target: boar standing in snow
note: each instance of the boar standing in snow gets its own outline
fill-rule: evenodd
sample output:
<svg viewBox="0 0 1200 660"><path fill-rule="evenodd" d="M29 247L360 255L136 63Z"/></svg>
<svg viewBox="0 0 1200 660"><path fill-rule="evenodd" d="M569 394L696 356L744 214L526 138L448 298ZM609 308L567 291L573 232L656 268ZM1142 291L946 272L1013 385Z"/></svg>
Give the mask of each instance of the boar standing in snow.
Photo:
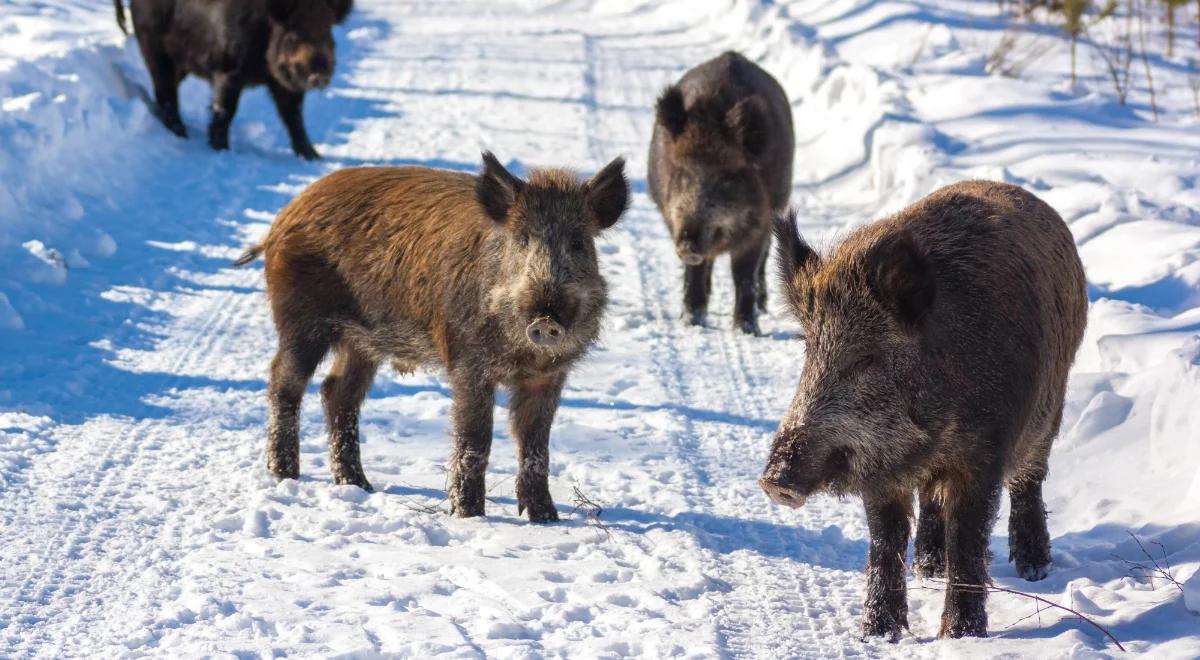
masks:
<svg viewBox="0 0 1200 660"><path fill-rule="evenodd" d="M565 169L532 170L527 181L512 175L488 152L480 175L413 167L343 169L316 182L283 209L262 244L250 249L237 263L244 264L264 253L267 289L279 338L269 382L268 468L279 479L299 476L298 410L307 385L323 356L332 351L333 365L321 388L329 437L330 467L335 482L370 489L359 458L358 414L380 362L391 361L400 370L444 366L453 391L452 449L449 464L449 498L453 514L466 518L484 514L484 476L491 446L495 387L503 386L510 392L510 419L518 456L517 501L533 522L558 519L548 487L548 444L551 425L567 374L596 338L607 301L606 284L599 271L595 237L616 222L627 206L628 187L619 158L583 183Z"/></svg>
<svg viewBox="0 0 1200 660"><path fill-rule="evenodd" d="M208 138L212 149L229 149L228 132L244 87L266 84L289 135L294 153L308 160L320 158L310 142L303 120L303 102L306 91L327 86L335 68L335 46L331 27L343 21L352 8L352 0L132 0L130 9L139 47L153 82L158 116L165 126L180 137L187 137L178 106L178 86L189 73L210 81L213 88L212 114ZM118 24L126 30L123 0L114 0Z"/></svg>
<svg viewBox="0 0 1200 660"><path fill-rule="evenodd" d="M1019 575L1030 581L1045 578L1051 559L1042 489L1052 442L1059 430L1068 372L1084 332L1087 309L1085 276L1069 229L1053 209L1028 192L1007 184L973 181L946 186L898 214L855 231L828 256L818 256L798 235L793 221L776 225L783 280L792 310L804 327L808 347L798 389L774 440L760 484L773 501L797 508L813 493L860 494L864 502L870 534L864 631L895 640L906 626L905 559L914 490L919 496L915 567L920 575L945 577L947 584L940 636L985 636L987 627L985 604L989 539L1003 484L1010 488L1009 550Z"/></svg>
<svg viewBox="0 0 1200 660"><path fill-rule="evenodd" d="M785 211L790 196L794 142L791 109L784 90L771 75L736 52L729 52L689 70L678 83L666 89L659 98L649 157L648 182L650 193L668 226L678 255L684 264L684 315L693 325L705 324L714 258L726 252L731 254L735 296L735 325L746 333L759 334L757 315L766 308L765 263L770 244L772 220Z"/></svg>

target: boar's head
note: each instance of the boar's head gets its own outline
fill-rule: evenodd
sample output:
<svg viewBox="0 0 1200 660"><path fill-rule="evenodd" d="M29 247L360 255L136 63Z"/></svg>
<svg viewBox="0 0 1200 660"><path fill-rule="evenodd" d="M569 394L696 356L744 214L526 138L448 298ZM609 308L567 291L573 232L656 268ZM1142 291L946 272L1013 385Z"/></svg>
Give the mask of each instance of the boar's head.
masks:
<svg viewBox="0 0 1200 660"><path fill-rule="evenodd" d="M793 216L779 219L775 227L782 282L792 311L802 324L806 340L805 361L797 390L775 436L760 484L774 502L798 508L811 493L828 492L839 495L886 487L920 469L931 443L923 420L931 414L929 400L923 393L926 374L929 315L936 293L932 264L916 238L903 229L880 230L881 224L858 231L824 259L799 238Z"/></svg>
<svg viewBox="0 0 1200 660"><path fill-rule="evenodd" d="M665 181L664 214L671 228L678 255L686 264L693 265L727 251L737 242L754 239L746 234L764 226L770 210L770 199L759 169L759 158L767 147L767 116L765 100L757 96L749 96L732 103L719 99L699 98L686 107L683 92L677 87L670 87L658 98L656 121L665 133L667 144L664 155L669 161L669 179Z"/></svg>
<svg viewBox="0 0 1200 660"><path fill-rule="evenodd" d="M617 158L583 183L570 171L550 169L532 171L527 181L509 173L491 153L483 153L483 168L476 185L477 199L486 216L501 229L496 247L499 264L493 287L488 293L488 310L503 320L512 341L538 351L553 353L575 351L595 338L607 299L607 288L599 270L595 238L619 219L628 204L629 190L624 174L624 159Z"/></svg>
<svg viewBox="0 0 1200 660"><path fill-rule="evenodd" d="M327 86L332 78L335 65L335 44L332 32L333 26L343 21L352 8L352 0L267 0L267 12L271 27L267 56L267 64L272 76L285 87L294 92L302 92Z"/></svg>

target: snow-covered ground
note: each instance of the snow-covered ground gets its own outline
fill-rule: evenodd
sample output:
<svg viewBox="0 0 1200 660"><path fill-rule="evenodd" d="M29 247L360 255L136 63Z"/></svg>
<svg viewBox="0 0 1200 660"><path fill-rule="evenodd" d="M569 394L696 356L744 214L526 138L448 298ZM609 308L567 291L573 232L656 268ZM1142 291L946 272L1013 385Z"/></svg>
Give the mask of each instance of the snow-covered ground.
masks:
<svg viewBox="0 0 1200 660"><path fill-rule="evenodd" d="M818 499L797 512L772 506L755 484L773 428L794 390L804 348L776 298L760 339L731 332L729 278L718 278L713 327L695 330L679 324L679 266L644 186L644 161L657 91L688 67L729 48L740 49L776 74L793 98L798 134L795 199L807 237L821 244L954 180L980 176L1020 183L1050 201L1071 224L1088 272L1093 305L1047 487L1055 567L1047 581L1025 584L1006 562L1005 524L993 536L995 583L1073 607L1103 625L1131 651L1157 658L1200 658L1200 603L1200 130L1193 98L1195 27L1181 33L1178 56L1151 58L1160 118L1154 123L1141 76L1127 106L1118 105L1088 40L1081 47L1079 86L1069 87L1067 43L1050 28L1015 29L990 0L673 0L361 1L339 37L339 71L329 92L309 96L306 115L324 163L297 161L262 89L244 96L228 154L209 151L202 138L209 89L188 81L181 96L192 140L170 137L117 74L148 83L134 43L120 37L107 2L0 0L0 657L274 656L401 657L686 657L1013 656L1090 658L1117 653L1097 630L1026 599L993 594L989 640L934 641L942 601L936 585L910 580L911 634L896 645L858 639L867 533L858 502ZM601 246L613 300L603 343L570 380L553 433L551 487L566 521L537 527L520 520L513 495L514 453L499 406L487 518L448 518L443 493L450 394L440 375L381 375L363 412L364 463L378 493L330 485L317 396L305 402L301 480L275 484L263 468L264 383L274 341L257 269L231 270L227 264L305 184L338 166L405 163L474 170L483 147L520 166L564 163L589 172L620 153L629 157L636 194L632 209ZM999 42L1016 37L1015 59L1038 56L1016 79L984 73ZM1186 586L1138 576L1139 541ZM576 490L603 506L598 525L573 504Z"/></svg>

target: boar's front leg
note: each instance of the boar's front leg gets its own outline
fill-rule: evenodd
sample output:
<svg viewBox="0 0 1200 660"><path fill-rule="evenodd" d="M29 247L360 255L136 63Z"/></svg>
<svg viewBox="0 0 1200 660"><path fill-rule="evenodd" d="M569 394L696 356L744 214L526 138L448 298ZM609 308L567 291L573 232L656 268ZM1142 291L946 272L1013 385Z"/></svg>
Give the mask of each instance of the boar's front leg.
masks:
<svg viewBox="0 0 1200 660"><path fill-rule="evenodd" d="M215 150L227 150L229 146L229 131L231 123L238 107L243 84L236 76L225 73L218 73L212 78L213 90L212 113L209 129L209 143L211 148Z"/></svg>
<svg viewBox="0 0 1200 660"><path fill-rule="evenodd" d="M273 80L269 80L267 84L278 113L288 132L293 150L295 154L307 160L318 160L320 156L311 143L304 123L303 112L304 93L287 89Z"/></svg>
<svg viewBox="0 0 1200 660"><path fill-rule="evenodd" d="M746 334L761 335L758 323L760 270L765 258L769 240L763 245L757 245L741 253L732 255L732 271L735 289L735 307L734 320L736 327Z"/></svg>
<svg viewBox="0 0 1200 660"><path fill-rule="evenodd" d="M517 382L513 385L510 406L510 422L517 449L518 467L516 486L519 513L527 511L531 522L550 522L558 520L558 514L548 488L549 457L548 448L551 426L558 406L565 375L556 375L551 377L535 378Z"/></svg>
<svg viewBox="0 0 1200 660"><path fill-rule="evenodd" d="M899 640L902 630L907 629L906 566L905 559L910 532L911 493L899 492L863 494L870 537L867 571L867 594L864 608L863 631L866 636L883 636L894 642Z"/></svg>
<svg viewBox="0 0 1200 660"><path fill-rule="evenodd" d="M713 263L708 259L696 265L685 265L684 272L684 316L690 325L703 326L706 320L708 301L711 289L711 278Z"/></svg>
<svg viewBox="0 0 1200 660"><path fill-rule="evenodd" d="M452 416L453 433L448 480L448 495L452 514L458 517L474 517L484 515L485 492L485 474L491 447L493 427L493 412L495 393L494 385L475 373L463 369L452 373L450 378L453 393Z"/></svg>
<svg viewBox="0 0 1200 660"><path fill-rule="evenodd" d="M987 570L988 545L999 501L1000 485L995 478L987 478L988 471L982 469L962 491L951 493L945 505L947 589L939 636L955 638L966 636L986 637L988 620L986 610L987 586L990 582Z"/></svg>
<svg viewBox="0 0 1200 660"><path fill-rule="evenodd" d="M378 365L353 347L343 344L337 350L330 373L322 383L321 390L329 439L330 468L335 483L341 485L355 485L369 492L373 490L365 475L361 462L359 436L359 416L362 403L369 391Z"/></svg>

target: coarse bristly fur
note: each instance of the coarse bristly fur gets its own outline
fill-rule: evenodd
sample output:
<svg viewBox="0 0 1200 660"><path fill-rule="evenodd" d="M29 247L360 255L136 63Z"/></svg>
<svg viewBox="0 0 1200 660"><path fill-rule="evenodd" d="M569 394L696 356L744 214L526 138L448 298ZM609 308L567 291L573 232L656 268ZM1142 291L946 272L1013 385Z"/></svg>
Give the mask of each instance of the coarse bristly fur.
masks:
<svg viewBox="0 0 1200 660"><path fill-rule="evenodd" d="M629 192L619 157L585 182L565 169L534 169L526 181L511 174L488 152L480 175L416 167L351 168L332 173L309 187L282 210L263 243L248 250L239 263L264 255L267 287L279 340L268 392L272 412L268 432L268 466L277 478L295 478L299 472L297 409L308 382L322 357L333 352L333 368L321 388L330 438L331 468L335 482L369 488L359 457L357 415L379 363L389 361L399 369L445 368L453 390L453 443L449 468L449 496L453 513L466 517L484 513L484 474L490 450L495 389L501 385L510 391L511 425L518 452L517 496L519 508L537 522L558 517L547 487L549 430L567 373L596 339L608 297L593 242L600 232L614 224L626 208Z"/></svg>
<svg viewBox="0 0 1200 660"><path fill-rule="evenodd" d="M684 314L693 325L705 324L714 258L729 252L735 288L735 323L744 333L759 334L757 315L766 309L765 263L770 243L770 222L786 209L790 197L794 143L791 109L784 90L770 74L738 53L727 52L688 71L677 83L667 88L658 99L649 156L648 188L667 225L684 267Z"/></svg>
<svg viewBox="0 0 1200 660"><path fill-rule="evenodd" d="M227 150L230 125L237 109L243 88L266 84L289 134L294 152L305 159L319 158L308 137L303 118L304 93L330 84L335 65L335 44L332 33L333 26L343 21L351 10L353 0L132 0L130 9L139 47L154 85L157 115L167 128L183 138L187 133L178 110L178 86L188 74L209 80L213 87L212 114L208 137L211 148ZM127 29L123 0L114 0L117 22L123 32Z"/></svg>
<svg viewBox="0 0 1200 660"><path fill-rule="evenodd" d="M1045 577L1051 559L1042 490L1051 443L1059 431L1068 372L1085 330L1087 307L1086 281L1071 233L1056 211L1016 185L970 180L943 188L896 215L857 230L827 255L820 256L798 236L793 218L782 218L776 226L783 283L790 306L803 327L808 348L796 395L778 430L761 483L773 500L794 507L816 492L862 495L871 536L864 631L894 638L907 626L903 559L909 537L913 492L919 495L915 569L923 575L944 575L949 583L941 627L942 636L986 635L987 620L982 586L987 583L987 548L1002 486L1010 488L1009 544L1018 574L1033 581Z"/></svg>

